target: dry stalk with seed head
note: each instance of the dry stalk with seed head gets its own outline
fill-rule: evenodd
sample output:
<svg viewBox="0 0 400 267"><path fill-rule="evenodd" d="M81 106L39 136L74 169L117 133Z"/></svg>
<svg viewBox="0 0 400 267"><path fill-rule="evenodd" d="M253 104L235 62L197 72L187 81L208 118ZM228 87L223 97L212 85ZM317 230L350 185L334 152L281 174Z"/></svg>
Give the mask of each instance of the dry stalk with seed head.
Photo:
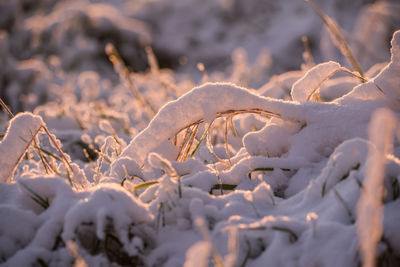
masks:
<svg viewBox="0 0 400 267"><path fill-rule="evenodd" d="M125 64L114 45L110 43L106 45L106 52L109 58L113 65L115 70L119 75L122 81L126 83L127 86L130 90L133 95L143 107L147 108L151 115L151 117L155 115L157 111L152 105L148 99L140 93L138 89L132 79L130 73Z"/></svg>
<svg viewBox="0 0 400 267"><path fill-rule="evenodd" d="M354 56L346 42L340 30L339 26L335 20L331 18L326 14L311 0L305 0L311 6L314 11L323 21L334 38L333 43L338 47L341 52L347 59L351 65L354 70L362 77L361 81L364 82L364 74L361 68L359 63Z"/></svg>
<svg viewBox="0 0 400 267"><path fill-rule="evenodd" d="M174 99L178 96L179 92L179 90L177 86L171 82L165 79L160 73L160 68L156 57L153 50L152 50L151 46L147 46L146 45L145 50L150 67L150 72L157 78L159 82L165 90L165 92L167 96L171 96L170 92L168 92L168 88L172 89L172 90L174 94L172 98Z"/></svg>

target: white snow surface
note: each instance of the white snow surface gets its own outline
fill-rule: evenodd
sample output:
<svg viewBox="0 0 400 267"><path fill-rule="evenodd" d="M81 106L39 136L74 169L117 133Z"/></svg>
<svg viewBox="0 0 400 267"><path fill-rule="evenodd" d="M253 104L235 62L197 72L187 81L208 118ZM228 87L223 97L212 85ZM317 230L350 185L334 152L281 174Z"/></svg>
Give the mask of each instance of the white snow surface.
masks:
<svg viewBox="0 0 400 267"><path fill-rule="evenodd" d="M40 129L44 124L42 119L40 116L36 116L30 113L20 113L14 118L10 121L10 125L7 130L6 134L3 139L0 143L0 155L2 164L2 168L0 168L0 182L7 182L12 178L14 170L16 169L19 162L22 157Z"/></svg>
<svg viewBox="0 0 400 267"><path fill-rule="evenodd" d="M294 83L291 92L292 99L295 101L304 102L308 100L312 93L318 89L324 80L331 75L340 68L340 64L332 61L320 64L311 69L304 75L302 79L300 79Z"/></svg>

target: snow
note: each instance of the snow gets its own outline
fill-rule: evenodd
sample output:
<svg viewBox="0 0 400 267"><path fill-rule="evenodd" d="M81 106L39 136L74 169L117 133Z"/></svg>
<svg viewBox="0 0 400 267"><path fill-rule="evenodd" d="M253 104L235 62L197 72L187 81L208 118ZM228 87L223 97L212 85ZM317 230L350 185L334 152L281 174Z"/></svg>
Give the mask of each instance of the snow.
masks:
<svg viewBox="0 0 400 267"><path fill-rule="evenodd" d="M122 156L128 156L136 160L139 165L143 164L147 154L159 146L162 141L171 138L186 126L201 120L208 122L212 120L221 112L232 110L245 110L250 108L264 110L271 113L279 115L286 119L297 120L301 119L302 107L292 103L279 101L274 99L261 97L245 89L232 84L220 83L210 83L194 88L190 91L176 100L168 103L160 109L147 128L134 138L122 153ZM173 128L169 123L175 121ZM212 100L221 99L217 102L212 101ZM146 146L142 146L141 143L146 143Z"/></svg>
<svg viewBox="0 0 400 267"><path fill-rule="evenodd" d="M21 113L11 120L5 136L0 145L0 153L1 157L2 167L0 171L0 181L5 182L10 181L17 166L30 144L31 143L42 126L44 125L41 117L28 113ZM13 151L13 153L9 152Z"/></svg>
<svg viewBox="0 0 400 267"><path fill-rule="evenodd" d="M400 69L400 65L399 61L400 57L400 33L396 31L391 42L392 46L391 51L391 61L381 72L374 80L374 83L379 86L386 96L391 105L395 108L399 106L400 100L400 91L398 87L400 83L400 78L397 74Z"/></svg>
<svg viewBox="0 0 400 267"><path fill-rule="evenodd" d="M293 84L291 91L291 96L294 101L304 102L310 99L312 95L320 86L324 80L325 80L337 71L341 66L336 62L329 62L323 63L316 66L309 70L303 77Z"/></svg>
<svg viewBox="0 0 400 267"><path fill-rule="evenodd" d="M365 73L364 82L343 70L351 68L329 38L329 34L307 3L287 1L211 0L94 1L59 1L53 2L20 1L0 3L0 74L1 97L16 115L9 119L7 112L0 113L1 140L0 145L0 266L284 266L398 266L400 262L400 212L400 90L400 36L398 14L398 3L387 1L366 5L367 1L318 1L318 5L340 25L346 40ZM301 35L307 35L309 51L303 52ZM120 55L104 53L109 42Z"/></svg>

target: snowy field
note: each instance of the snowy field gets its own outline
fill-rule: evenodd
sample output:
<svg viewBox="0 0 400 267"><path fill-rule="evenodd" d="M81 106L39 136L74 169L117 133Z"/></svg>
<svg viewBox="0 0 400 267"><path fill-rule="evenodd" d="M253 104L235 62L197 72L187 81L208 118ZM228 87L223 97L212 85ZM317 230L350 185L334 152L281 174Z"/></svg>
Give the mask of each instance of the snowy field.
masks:
<svg viewBox="0 0 400 267"><path fill-rule="evenodd" d="M140 0L132 1L0 0L0 97L3 102L0 117L0 266L138 266L233 267L252 266L293 267L400 266L400 5L399 1L337 0L315 0L309 3L298 0Z"/></svg>

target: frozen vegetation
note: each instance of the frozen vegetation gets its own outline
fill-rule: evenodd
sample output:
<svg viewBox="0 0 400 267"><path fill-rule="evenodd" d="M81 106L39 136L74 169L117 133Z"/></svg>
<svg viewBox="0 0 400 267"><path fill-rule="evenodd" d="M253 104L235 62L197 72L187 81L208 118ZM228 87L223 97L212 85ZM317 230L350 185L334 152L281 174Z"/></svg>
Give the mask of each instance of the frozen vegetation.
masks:
<svg viewBox="0 0 400 267"><path fill-rule="evenodd" d="M0 1L0 96L2 100L0 155L0 266L227 266L301 266L341 267L346 266L400 266L400 4L395 1L316 1L308 4L302 1L211 0L93 1L20 1Z"/></svg>

